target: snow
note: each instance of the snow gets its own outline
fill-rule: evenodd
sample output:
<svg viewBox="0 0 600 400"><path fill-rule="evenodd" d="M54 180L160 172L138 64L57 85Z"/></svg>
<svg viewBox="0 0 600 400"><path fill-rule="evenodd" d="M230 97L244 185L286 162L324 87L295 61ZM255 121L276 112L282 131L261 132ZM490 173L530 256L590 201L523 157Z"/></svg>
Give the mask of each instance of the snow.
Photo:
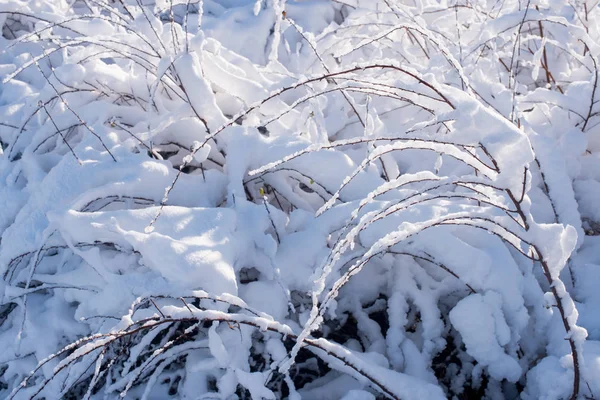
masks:
<svg viewBox="0 0 600 400"><path fill-rule="evenodd" d="M504 318L501 308L501 297L493 291L488 291L484 295L474 294L462 299L452 310L449 315L451 322L461 335L467 349L467 353L483 366L488 368L491 376L499 380L506 379L510 382L516 382L520 377L522 370L517 361L505 353L503 346L507 344L510 338L509 328Z"/></svg>
<svg viewBox="0 0 600 400"><path fill-rule="evenodd" d="M561 399L600 398L600 207L600 6L587 1L568 3L476 0L465 4L423 0L294 0L22 1L0 0L0 342L0 398L281 399L343 399L348 400L465 398L475 393L485 398Z"/></svg>
<svg viewBox="0 0 600 400"><path fill-rule="evenodd" d="M92 215L82 215L71 210L67 215L50 217L50 222L61 226L60 234L71 243L90 243L107 241L138 252L141 256L141 263L181 288L210 290L215 294L226 293L236 294L237 286L233 270L235 259L235 245L231 239L235 230L235 219L232 213L211 210L175 207L166 207L153 232L148 234L143 231L145 225L155 212L156 208L133 211L97 212ZM95 261L85 254L80 254L90 265L102 275L105 267L100 260ZM81 225L88 226L90 230L82 230ZM204 232L200 237L192 232Z"/></svg>
<svg viewBox="0 0 600 400"><path fill-rule="evenodd" d="M288 304L287 296L279 283L271 281L258 281L249 283L240 287L240 297L249 299L248 301L248 305L271 316L276 320L283 320L287 314Z"/></svg>
<svg viewBox="0 0 600 400"><path fill-rule="evenodd" d="M375 399L374 395L368 392L361 390L351 390L341 399L344 400L373 400Z"/></svg>

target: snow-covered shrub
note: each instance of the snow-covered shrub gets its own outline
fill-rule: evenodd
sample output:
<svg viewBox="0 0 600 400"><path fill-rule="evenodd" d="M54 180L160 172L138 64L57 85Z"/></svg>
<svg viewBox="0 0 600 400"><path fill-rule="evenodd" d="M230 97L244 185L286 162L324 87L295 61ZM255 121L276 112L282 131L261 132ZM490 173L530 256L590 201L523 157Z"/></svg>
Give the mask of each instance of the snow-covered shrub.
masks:
<svg viewBox="0 0 600 400"><path fill-rule="evenodd" d="M187 398L320 399L563 398L600 395L600 325L593 309L600 303L593 284L600 281L600 253L594 230L600 220L596 206L600 191L597 128L598 44L597 5L538 1L406 2L388 0L306 1L191 1L97 0L20 2L0 0L0 175L0 270L2 277L0 391L5 398Z"/></svg>

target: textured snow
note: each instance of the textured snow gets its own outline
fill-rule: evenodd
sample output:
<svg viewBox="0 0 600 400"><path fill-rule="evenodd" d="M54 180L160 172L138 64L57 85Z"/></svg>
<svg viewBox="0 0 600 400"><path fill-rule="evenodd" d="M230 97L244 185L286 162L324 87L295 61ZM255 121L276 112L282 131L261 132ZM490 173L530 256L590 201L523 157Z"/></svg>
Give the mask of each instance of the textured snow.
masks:
<svg viewBox="0 0 600 400"><path fill-rule="evenodd" d="M510 332L501 309L501 298L497 293L490 291L483 295L474 294L461 300L450 313L450 319L454 327L459 331L467 349L467 353L474 357L481 365L488 368L492 377L499 380L506 379L513 382L518 380L522 372L517 360L505 353L503 346L509 342Z"/></svg>
<svg viewBox="0 0 600 400"><path fill-rule="evenodd" d="M482 398L563 399L600 397L600 61L600 6L593 2L482 0L452 3L427 0L126 0L26 1L0 0L0 345L0 398L169 399L327 399L338 400Z"/></svg>

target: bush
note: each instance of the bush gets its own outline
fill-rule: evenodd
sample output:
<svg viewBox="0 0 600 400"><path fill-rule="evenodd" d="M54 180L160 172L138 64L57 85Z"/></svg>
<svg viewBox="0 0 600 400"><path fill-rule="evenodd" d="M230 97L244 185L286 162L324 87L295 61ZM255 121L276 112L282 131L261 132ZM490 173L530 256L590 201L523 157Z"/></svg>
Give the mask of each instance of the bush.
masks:
<svg viewBox="0 0 600 400"><path fill-rule="evenodd" d="M584 2L569 7L541 2L402 3L398 1L187 1L97 0L18 2L0 0L0 79L1 205L0 269L3 275L0 338L2 345L0 390L5 398L207 398L300 399L574 398L600 395L600 322L594 315L599 259L596 238L598 183L598 7Z"/></svg>

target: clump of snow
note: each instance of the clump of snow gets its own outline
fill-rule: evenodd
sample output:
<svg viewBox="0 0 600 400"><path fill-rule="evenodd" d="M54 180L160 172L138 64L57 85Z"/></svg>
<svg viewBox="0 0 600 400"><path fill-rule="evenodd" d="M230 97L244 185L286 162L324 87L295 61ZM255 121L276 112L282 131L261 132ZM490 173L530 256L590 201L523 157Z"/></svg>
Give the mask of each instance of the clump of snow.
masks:
<svg viewBox="0 0 600 400"><path fill-rule="evenodd" d="M473 294L461 300L452 310L449 315L451 321L454 327L460 334L465 344L468 353L481 365L488 368L491 376L499 380L506 379L511 382L516 382L520 377L522 370L517 360L506 354L503 348L510 341L510 330L504 317L501 307L502 302L500 297L496 292L489 291L484 294Z"/></svg>

